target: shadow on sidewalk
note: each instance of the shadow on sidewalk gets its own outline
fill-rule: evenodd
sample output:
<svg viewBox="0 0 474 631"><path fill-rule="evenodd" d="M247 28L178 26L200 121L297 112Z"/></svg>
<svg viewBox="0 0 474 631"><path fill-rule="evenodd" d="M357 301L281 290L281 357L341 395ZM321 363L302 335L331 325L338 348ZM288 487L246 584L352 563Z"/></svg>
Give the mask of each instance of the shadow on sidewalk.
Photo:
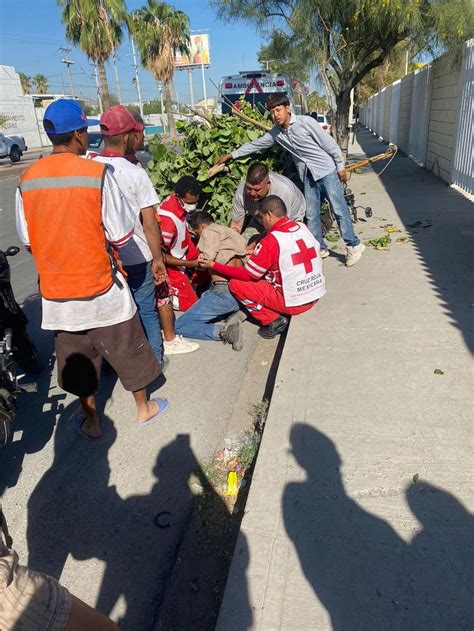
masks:
<svg viewBox="0 0 474 631"><path fill-rule="evenodd" d="M416 483L406 489L407 502L422 526L410 543L406 543L387 522L365 510L345 493L340 471L342 462L334 444L327 436L307 424L299 423L292 428L290 439L294 458L307 474L305 482L288 483L283 496L283 510L285 526L298 554L303 573L319 599L329 613L334 631L404 630L471 629L474 623L472 596L474 585L474 525L472 517L457 499L445 491L423 482Z"/></svg>
<svg viewBox="0 0 474 631"><path fill-rule="evenodd" d="M55 432L55 457L52 465L39 482L28 503L28 529L29 567L49 574L60 580L69 555L77 561L98 560L87 567L90 577L79 570L73 584L69 578L68 588L104 614L118 618L120 628L129 631L145 631L153 629L156 615L185 530L189 521L194 500L188 484L191 474L196 473L208 492L211 488L194 455L188 434L179 435L159 451L153 471L156 480L149 493L122 498L110 480L109 451L116 440L116 429L111 419L103 415L104 399L98 412L102 419L103 438L93 444L79 437L62 418ZM89 594L86 580L99 585L97 601ZM192 600L192 587L186 586ZM113 385L104 396L110 395ZM101 392L107 388L104 382ZM208 568L199 568L204 573Z"/></svg>
<svg viewBox="0 0 474 631"><path fill-rule="evenodd" d="M53 332L41 330L41 299L39 294L34 294L24 301L22 307L29 320L28 331L40 356L44 368L39 375L28 375L20 379L20 383L37 382L37 393L22 393L17 396L17 413L14 427L14 431L19 433L14 436L14 441L3 448L1 455L0 480L0 498L7 488L15 487L22 473L24 459L26 454L33 454L42 450L52 437L57 420L64 411L64 401L68 395L57 386L51 388L51 382L55 364L54 347L54 336ZM19 367L16 374L21 375Z"/></svg>
<svg viewBox="0 0 474 631"><path fill-rule="evenodd" d="M400 152L381 176L381 180L401 220L410 231L419 259L442 306L449 317L452 325L460 330L469 349L474 352L474 333L472 303L474 292L474 278L472 262L474 235L473 219L474 215L474 204L459 193L447 186L443 181L417 165ZM367 130L363 129L357 133L357 141L367 155L372 156L384 150L385 145ZM380 172L385 166L387 162L378 162L372 167L375 172Z"/></svg>

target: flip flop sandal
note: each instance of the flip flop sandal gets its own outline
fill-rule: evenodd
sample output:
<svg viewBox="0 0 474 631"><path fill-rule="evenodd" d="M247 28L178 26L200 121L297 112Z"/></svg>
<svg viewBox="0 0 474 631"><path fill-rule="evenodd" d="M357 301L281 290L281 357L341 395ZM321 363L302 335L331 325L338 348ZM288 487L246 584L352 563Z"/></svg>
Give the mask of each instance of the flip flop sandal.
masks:
<svg viewBox="0 0 474 631"><path fill-rule="evenodd" d="M86 420L86 416L78 416L74 418L72 425L74 430L84 438L90 441L95 441L99 440L102 436L95 437L86 433L82 430L82 426L85 420Z"/></svg>
<svg viewBox="0 0 474 631"><path fill-rule="evenodd" d="M158 404L158 412L153 416L147 420L142 422L137 421L139 425L144 426L148 425L154 422L160 415L166 411L169 406L169 403L167 399L158 397L149 400L154 401Z"/></svg>

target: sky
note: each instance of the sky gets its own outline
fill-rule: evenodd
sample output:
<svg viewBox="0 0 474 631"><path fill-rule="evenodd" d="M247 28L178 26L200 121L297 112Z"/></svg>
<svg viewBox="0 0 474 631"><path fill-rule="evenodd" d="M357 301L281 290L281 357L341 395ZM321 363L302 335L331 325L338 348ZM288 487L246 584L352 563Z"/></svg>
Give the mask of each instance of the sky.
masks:
<svg viewBox="0 0 474 631"><path fill-rule="evenodd" d="M76 63L72 67L72 77L77 94L94 99L96 95L95 80L92 75L93 71L86 56L78 49L67 43L56 0L0 0L0 65L13 66L17 72L23 72L28 75L43 74L48 78L49 93L63 93L63 86L69 92L69 82L65 64L61 62L65 54L58 49L67 45L73 47L68 57ZM216 96L217 91L211 83L210 78L217 84L222 76L237 73L241 70L258 69L257 54L263 40L254 28L240 22L231 23L219 20L207 0L167 0L177 9L181 9L189 15L192 30L206 30L210 38L211 66L206 72L206 88L208 97ZM130 42L125 35L124 43L118 51L118 71L123 103L137 102L137 92L132 82L133 72ZM159 93L152 75L141 67L139 74L143 101L159 98ZM190 103L187 73L183 71L176 71L174 85L180 101ZM193 72L193 82L195 101L203 97L201 70L196 68ZM108 63L106 67L110 92L116 93L113 65ZM125 0L129 11L144 5L144 0Z"/></svg>

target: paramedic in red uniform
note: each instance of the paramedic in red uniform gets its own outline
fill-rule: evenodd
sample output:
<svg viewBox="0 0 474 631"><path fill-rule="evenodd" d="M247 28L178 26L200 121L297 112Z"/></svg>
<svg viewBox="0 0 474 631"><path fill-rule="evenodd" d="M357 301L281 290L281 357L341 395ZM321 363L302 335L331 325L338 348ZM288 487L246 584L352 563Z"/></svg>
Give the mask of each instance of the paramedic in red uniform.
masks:
<svg viewBox="0 0 474 631"><path fill-rule="evenodd" d="M159 215L163 240L165 247L165 259L174 309L181 311L186 311L197 301L197 297L192 287L189 277L186 273L186 269L197 269L199 252L190 237L186 220L187 213L195 211L201 190L199 182L191 176L182 176L175 185L175 193L166 197L159 207Z"/></svg>
<svg viewBox="0 0 474 631"><path fill-rule="evenodd" d="M322 270L319 244L306 226L288 219L286 206L279 197L270 194L261 202L260 217L267 234L259 243L243 268L236 268L205 260L200 262L200 266L207 269L212 268L215 273L230 279L229 290L246 311L261 324L259 334L268 340L287 329L289 321L288 316L297 315L310 309L325 293L325 282Z"/></svg>

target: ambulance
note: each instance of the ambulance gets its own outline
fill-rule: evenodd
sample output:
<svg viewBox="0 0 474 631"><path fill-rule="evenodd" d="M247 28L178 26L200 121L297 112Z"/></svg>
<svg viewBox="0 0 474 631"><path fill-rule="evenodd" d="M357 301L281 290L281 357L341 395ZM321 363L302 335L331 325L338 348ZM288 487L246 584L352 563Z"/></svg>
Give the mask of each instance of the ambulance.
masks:
<svg viewBox="0 0 474 631"><path fill-rule="evenodd" d="M220 113L225 114L231 113L231 104L237 103L242 96L257 109L263 113L265 112L265 102L269 95L275 93L282 93L288 96L294 112L299 115L305 112L303 91L293 89L295 85L300 86L299 82L293 82L287 75L279 73L272 73L261 71L242 71L237 75L222 76L219 87L219 97Z"/></svg>

